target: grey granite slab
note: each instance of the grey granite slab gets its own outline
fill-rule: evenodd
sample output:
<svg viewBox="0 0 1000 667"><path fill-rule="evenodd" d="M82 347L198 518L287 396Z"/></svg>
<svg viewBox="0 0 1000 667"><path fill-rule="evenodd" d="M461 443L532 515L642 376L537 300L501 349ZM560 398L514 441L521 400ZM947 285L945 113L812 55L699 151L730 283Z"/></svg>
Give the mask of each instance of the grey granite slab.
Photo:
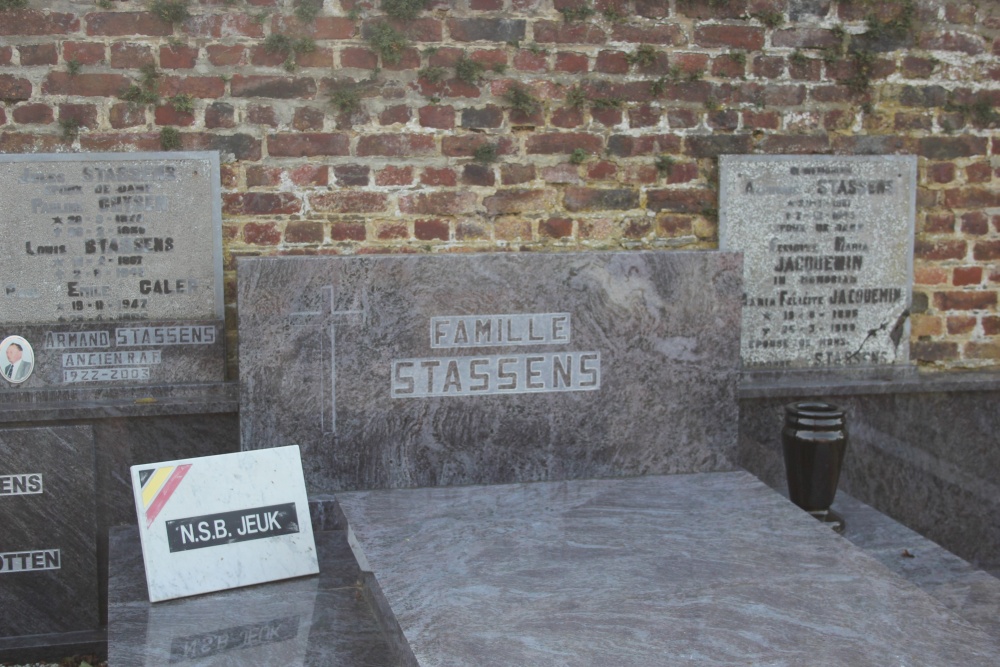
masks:
<svg viewBox="0 0 1000 667"><path fill-rule="evenodd" d="M880 369L909 366L909 310L911 299L917 160L915 156L728 155L720 157L720 249L744 252L744 299L741 355L745 369L798 368Z"/></svg>
<svg viewBox="0 0 1000 667"><path fill-rule="evenodd" d="M738 255L714 252L635 252L394 257L252 258L238 261L242 447L300 446L310 493L347 489L427 486L718 470L734 468L741 264Z"/></svg>
<svg viewBox="0 0 1000 667"><path fill-rule="evenodd" d="M315 533L321 568L320 575L153 604L148 602L141 549L136 528L114 528L111 533L111 565L108 640L109 665L117 667L157 666L169 664L208 666L368 667L386 667L393 664L386 642L359 586L360 572L351 555L343 530Z"/></svg>
<svg viewBox="0 0 1000 667"><path fill-rule="evenodd" d="M961 558L873 508L843 492L838 492L833 509L847 519L844 537L871 555L888 569L921 588L954 613L982 629L994 638L1000 640L1000 579L973 566Z"/></svg>
<svg viewBox="0 0 1000 667"><path fill-rule="evenodd" d="M590 480L478 487L383 490L338 494L337 500L349 524L356 555L391 614L387 624L398 623L404 665L638 665L898 665L939 667L943 665L996 665L1000 642L898 576L745 472L731 472L610 480Z"/></svg>
<svg viewBox="0 0 1000 667"><path fill-rule="evenodd" d="M66 426L0 430L0 535L0 636L34 635L94 630L99 626L97 547L96 541L94 437L91 428Z"/></svg>

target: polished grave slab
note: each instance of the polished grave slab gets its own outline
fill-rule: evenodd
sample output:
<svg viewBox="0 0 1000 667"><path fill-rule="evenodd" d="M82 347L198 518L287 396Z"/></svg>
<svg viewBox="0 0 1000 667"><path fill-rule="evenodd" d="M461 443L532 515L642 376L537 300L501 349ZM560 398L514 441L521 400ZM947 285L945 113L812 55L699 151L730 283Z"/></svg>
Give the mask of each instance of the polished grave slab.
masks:
<svg viewBox="0 0 1000 667"><path fill-rule="evenodd" d="M440 665L629 665L995 665L999 642L804 513L746 472L727 472L656 477L343 493L337 496L357 556L388 627L396 626L401 664L425 667Z"/></svg>
<svg viewBox="0 0 1000 667"><path fill-rule="evenodd" d="M133 527L113 528L110 535L110 560L108 648L109 666L124 667L175 665L262 667L386 667L394 663L372 611L364 599L359 581L361 573L349 549L344 531L318 531L315 535L321 574L153 604L148 601L138 530Z"/></svg>

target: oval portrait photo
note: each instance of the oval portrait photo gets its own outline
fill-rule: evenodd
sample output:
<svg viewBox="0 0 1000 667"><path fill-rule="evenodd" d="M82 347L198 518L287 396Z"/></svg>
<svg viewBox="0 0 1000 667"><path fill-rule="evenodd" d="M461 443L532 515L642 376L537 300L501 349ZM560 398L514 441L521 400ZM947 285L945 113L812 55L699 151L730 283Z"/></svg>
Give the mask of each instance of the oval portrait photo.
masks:
<svg viewBox="0 0 1000 667"><path fill-rule="evenodd" d="M0 374L4 379L13 384L24 382L31 375L34 365L34 356L32 346L21 336L9 336L0 343Z"/></svg>

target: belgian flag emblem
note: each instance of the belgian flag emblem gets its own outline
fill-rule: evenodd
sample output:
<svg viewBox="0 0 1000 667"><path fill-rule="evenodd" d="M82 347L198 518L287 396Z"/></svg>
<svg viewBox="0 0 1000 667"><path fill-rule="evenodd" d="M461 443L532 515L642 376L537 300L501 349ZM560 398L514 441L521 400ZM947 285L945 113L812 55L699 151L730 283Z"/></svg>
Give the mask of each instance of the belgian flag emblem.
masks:
<svg viewBox="0 0 1000 667"><path fill-rule="evenodd" d="M147 528L151 526L153 522L168 501L193 464L183 464L183 465L154 468L139 471L139 479L143 506L145 513Z"/></svg>

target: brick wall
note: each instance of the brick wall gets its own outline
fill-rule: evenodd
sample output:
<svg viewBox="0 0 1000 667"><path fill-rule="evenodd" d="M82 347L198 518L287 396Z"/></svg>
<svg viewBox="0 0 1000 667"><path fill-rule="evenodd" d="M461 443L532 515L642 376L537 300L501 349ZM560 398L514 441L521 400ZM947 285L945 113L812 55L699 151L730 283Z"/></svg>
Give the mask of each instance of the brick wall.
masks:
<svg viewBox="0 0 1000 667"><path fill-rule="evenodd" d="M188 18L171 24L151 11L170 4L122 0L30 2L2 1L0 28L0 152L160 150L162 145L221 151L228 331L235 343L235 257L249 255L662 248L706 249L717 246L717 159L722 153L914 153L920 157L912 357L940 368L1000 366L1000 135L1000 3L915 0L600 0L592 6L576 0L436 0L411 20L388 20L378 1L326 0L313 18L292 0L191 0ZM120 99L131 84L148 95L136 102ZM385 24L405 37L405 44L386 39Z"/></svg>

